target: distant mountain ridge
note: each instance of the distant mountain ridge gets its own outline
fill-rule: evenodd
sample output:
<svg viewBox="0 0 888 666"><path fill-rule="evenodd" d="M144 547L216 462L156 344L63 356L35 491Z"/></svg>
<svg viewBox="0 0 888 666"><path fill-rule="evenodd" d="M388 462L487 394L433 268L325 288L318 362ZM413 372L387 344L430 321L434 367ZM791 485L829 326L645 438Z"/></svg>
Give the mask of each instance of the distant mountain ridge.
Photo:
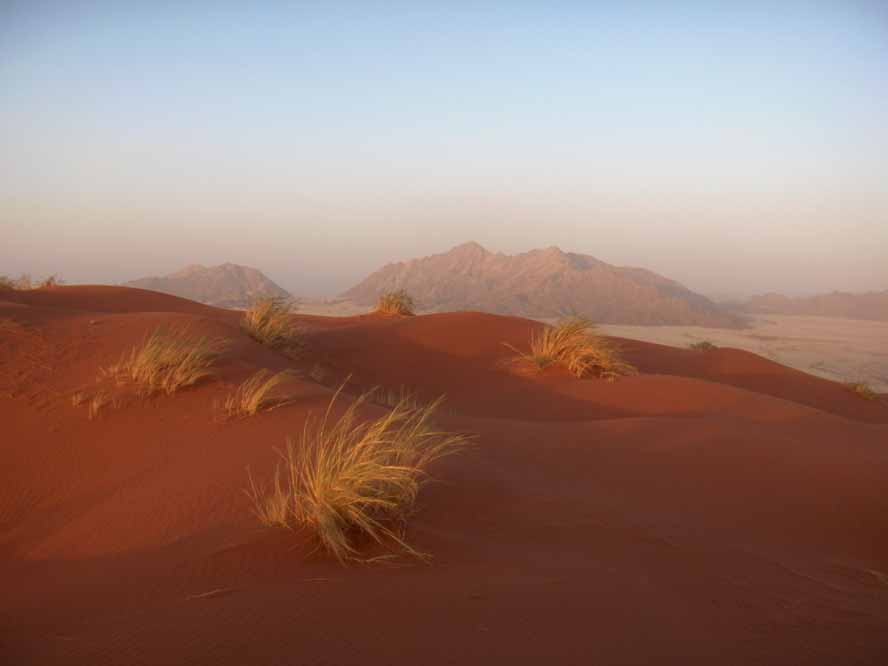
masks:
<svg viewBox="0 0 888 666"><path fill-rule="evenodd" d="M134 287L171 294L217 307L234 308L245 308L257 298L264 296L291 298L290 294L255 268L229 263L225 263L217 266L208 267L198 264L190 265L179 271L166 276L142 278L125 283L125 286Z"/></svg>
<svg viewBox="0 0 888 666"><path fill-rule="evenodd" d="M860 293L835 292L805 297L788 297L774 292L751 297L739 305L745 312L767 314L787 314L821 316L880 321L888 321L888 290L883 291Z"/></svg>
<svg viewBox="0 0 888 666"><path fill-rule="evenodd" d="M514 255L490 252L477 243L469 242L458 246L445 253L387 265L344 293L343 297L364 305L372 304L383 290L406 289L424 310L474 310L535 317L556 317L580 313L599 323L696 325L734 327L742 324L742 318L676 282L644 269L613 266L588 255L565 252L555 246Z"/></svg>

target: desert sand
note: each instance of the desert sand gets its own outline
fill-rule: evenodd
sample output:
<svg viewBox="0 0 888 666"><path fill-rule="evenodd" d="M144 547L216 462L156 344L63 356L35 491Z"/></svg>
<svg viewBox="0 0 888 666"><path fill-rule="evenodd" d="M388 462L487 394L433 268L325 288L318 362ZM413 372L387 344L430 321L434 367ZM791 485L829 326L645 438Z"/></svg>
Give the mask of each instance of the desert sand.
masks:
<svg viewBox="0 0 888 666"><path fill-rule="evenodd" d="M241 314L135 288L78 286L2 294L0 298L0 414L4 422L0 476L0 653L7 664L658 664L883 664L888 650L888 401L862 399L840 383L795 370L752 352L728 348L700 352L630 339L616 339L640 374L612 382L574 377L555 368L536 375L518 375L504 364L512 353L502 343L524 346L541 323L514 317L459 312L410 317L296 315L307 339L304 357L294 361L249 339L238 327ZM268 479L287 436L299 436L306 418L325 409L337 384L349 374L354 391L371 386L407 387L425 400L447 394L441 427L478 436L470 450L439 462L408 526L409 539L433 561L343 566L318 551L306 533L260 527L246 495L247 474ZM217 377L176 394L110 404L93 419L71 397L94 386L99 369L117 360L160 324L229 338ZM294 403L248 419L224 423L216 407L232 387L257 370L293 367L304 374L293 382ZM384 414L385 406L365 405L364 416Z"/></svg>

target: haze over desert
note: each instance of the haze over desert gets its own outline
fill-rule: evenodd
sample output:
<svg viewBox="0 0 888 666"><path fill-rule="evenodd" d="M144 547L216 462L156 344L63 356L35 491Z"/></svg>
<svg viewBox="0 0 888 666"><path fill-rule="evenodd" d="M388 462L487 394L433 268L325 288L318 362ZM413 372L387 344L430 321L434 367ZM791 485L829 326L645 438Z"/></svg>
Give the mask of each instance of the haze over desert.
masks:
<svg viewBox="0 0 888 666"><path fill-rule="evenodd" d="M481 6L440 3L0 3L0 663L12 665L678 664L884 666L888 649L888 130L882 111L888 101L888 13L875 2L837 3L491 3Z"/></svg>

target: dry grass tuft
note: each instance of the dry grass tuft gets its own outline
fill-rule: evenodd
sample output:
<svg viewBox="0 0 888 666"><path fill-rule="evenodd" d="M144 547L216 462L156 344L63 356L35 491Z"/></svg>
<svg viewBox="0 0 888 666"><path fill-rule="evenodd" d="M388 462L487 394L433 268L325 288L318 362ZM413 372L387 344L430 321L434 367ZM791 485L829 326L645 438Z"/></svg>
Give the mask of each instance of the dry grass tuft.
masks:
<svg viewBox="0 0 888 666"><path fill-rule="evenodd" d="M435 461L465 447L470 438L465 435L438 431L430 422L441 400L418 408L403 400L384 416L372 421L359 422L357 411L371 396L367 393L361 396L335 421L331 421L331 411L338 396L338 391L319 424L307 422L298 449L289 439L286 448L270 489L259 488L250 480L249 493L260 521L267 526L304 527L314 532L324 548L342 562L361 559L356 544L356 538L367 537L379 543L391 540L405 554L422 559L428 558L410 546L403 537L403 525L413 509L419 490L428 479L428 468Z"/></svg>
<svg viewBox="0 0 888 666"><path fill-rule="evenodd" d="M294 377L294 373L289 370L273 373L263 368L247 379L230 394L223 404L224 410L229 418L253 416L261 411L266 411L289 404L290 398L275 390Z"/></svg>
<svg viewBox="0 0 888 666"><path fill-rule="evenodd" d="M371 389L367 392L369 400L375 404L391 408L401 404L405 405L413 409L419 408L423 404L410 389L402 385L397 389L386 387L378 386Z"/></svg>
<svg viewBox="0 0 888 666"><path fill-rule="evenodd" d="M404 289L401 290L389 291L381 293L378 299L375 311L378 313L395 315L410 316L415 314L415 305L413 300Z"/></svg>
<svg viewBox="0 0 888 666"><path fill-rule="evenodd" d="M848 387L860 397L866 400L875 400L877 396L876 392L867 384L862 382L848 384Z"/></svg>
<svg viewBox="0 0 888 666"><path fill-rule="evenodd" d="M88 416L89 420L92 420L99 416L100 412L104 407L112 402L111 397L103 391L98 391L88 403Z"/></svg>
<svg viewBox="0 0 888 666"><path fill-rule="evenodd" d="M65 283L59 276L54 274L47 277L40 281L34 282L28 274L21 274L18 278L14 278L4 275L0 275L0 290L4 289L9 290L29 290L37 288L51 288Z"/></svg>
<svg viewBox="0 0 888 666"><path fill-rule="evenodd" d="M574 317L562 321L554 326L547 326L540 332L533 335L531 339L530 352L525 353L510 345L505 345L518 353L517 362L541 370L553 364L562 364L578 377L582 377L595 373L602 378L613 379L617 376L635 374L637 369L622 359L616 346L597 334L591 322L583 317Z"/></svg>
<svg viewBox="0 0 888 666"><path fill-rule="evenodd" d="M709 351L714 350L719 348L716 345L709 341L705 341L705 340L689 344L689 349L696 351Z"/></svg>
<svg viewBox="0 0 888 666"><path fill-rule="evenodd" d="M64 280L58 276L58 275L54 274L47 277L43 280L37 283L37 288L52 288L64 284Z"/></svg>
<svg viewBox="0 0 888 666"><path fill-rule="evenodd" d="M133 348L129 355L123 358L119 363L104 370L104 374L123 380L133 381L141 387L143 393L150 394L161 392L171 395L179 390L195 384L214 375L213 364L225 346L226 341L220 338L212 339L202 336L193 336L184 330L168 332L158 327L141 346Z"/></svg>
<svg viewBox="0 0 888 666"><path fill-rule="evenodd" d="M28 290L33 288L32 280L28 274L22 274L17 278L12 278L6 275L0 276L0 289L15 290Z"/></svg>
<svg viewBox="0 0 888 666"><path fill-rule="evenodd" d="M300 333L292 323L291 316L293 309L292 305L284 299L277 297L268 297L257 300L244 314L241 325L250 337L263 344L278 350L293 351L301 347L302 341Z"/></svg>

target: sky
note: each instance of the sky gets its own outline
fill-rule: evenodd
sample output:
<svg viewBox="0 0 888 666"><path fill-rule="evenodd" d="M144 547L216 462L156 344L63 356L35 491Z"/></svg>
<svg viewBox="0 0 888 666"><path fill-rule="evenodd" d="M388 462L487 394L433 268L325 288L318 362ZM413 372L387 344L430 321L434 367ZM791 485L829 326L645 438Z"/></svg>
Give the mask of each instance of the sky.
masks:
<svg viewBox="0 0 888 666"><path fill-rule="evenodd" d="M883 2L520 2L166 2L54 2L0 0L0 274L60 275L70 282L113 283L177 270L188 264L233 262L257 267L297 296L334 296L386 263L437 253L469 240L508 254L554 245L616 264L646 267L707 295L736 297L770 290L791 294L888 289L888 6Z"/></svg>

